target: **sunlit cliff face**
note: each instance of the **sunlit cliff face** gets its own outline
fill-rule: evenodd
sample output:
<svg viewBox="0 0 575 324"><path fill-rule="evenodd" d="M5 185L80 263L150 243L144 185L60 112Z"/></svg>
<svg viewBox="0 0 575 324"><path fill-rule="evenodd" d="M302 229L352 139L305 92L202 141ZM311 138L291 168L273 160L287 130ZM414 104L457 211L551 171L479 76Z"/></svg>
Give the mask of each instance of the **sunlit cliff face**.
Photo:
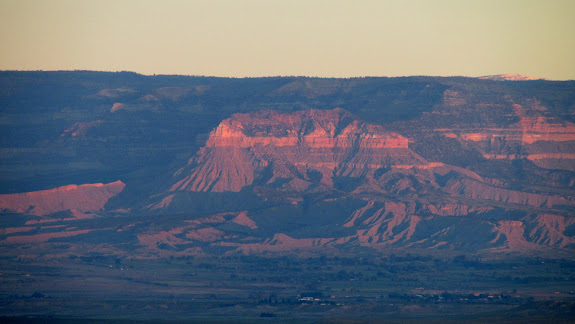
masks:
<svg viewBox="0 0 575 324"><path fill-rule="evenodd" d="M61 211L70 210L74 210L80 212L88 212L97 211L103 208L110 198L117 195L125 188L125 184L120 180L115 182L106 184L98 183L94 184L70 185L52 189L32 192L14 194L0 195L0 210L18 213L25 213L38 216L41 216Z"/></svg>
<svg viewBox="0 0 575 324"><path fill-rule="evenodd" d="M296 179L290 183L301 190L310 180L307 174L310 170L321 173L321 183L330 185L334 175L355 176L373 172L377 169L392 164L421 164L427 162L408 149L408 139L396 133L385 131L381 126L368 124L358 120L354 116L342 109L324 111L318 110L297 111L291 114L280 113L273 111L263 111L247 114L236 114L232 117L221 122L217 128L211 132L204 148L189 162L188 166L178 171L176 177L181 178L170 190L213 191L238 191L247 185L251 185L264 169L271 168L273 176L266 183L270 183L280 178Z"/></svg>
<svg viewBox="0 0 575 324"><path fill-rule="evenodd" d="M340 108L329 111L313 110L299 112L289 115L270 111L257 114L237 114L232 118L224 120L211 134L206 144L207 147L231 147L244 148L262 145L269 145L278 147L289 146L305 146L311 148L348 148L356 146L363 148L408 148L408 140L400 135L392 132L385 132L381 126L366 124L356 120L349 120L352 116Z"/></svg>

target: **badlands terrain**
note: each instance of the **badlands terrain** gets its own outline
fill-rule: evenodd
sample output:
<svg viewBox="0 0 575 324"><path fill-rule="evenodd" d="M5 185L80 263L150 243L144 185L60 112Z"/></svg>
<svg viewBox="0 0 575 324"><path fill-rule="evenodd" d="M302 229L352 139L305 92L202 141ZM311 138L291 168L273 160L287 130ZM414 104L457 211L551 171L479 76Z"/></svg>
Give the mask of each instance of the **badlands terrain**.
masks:
<svg viewBox="0 0 575 324"><path fill-rule="evenodd" d="M3 313L12 316L28 315L38 302L63 302L64 283L50 285L47 274L56 271L93 280L86 288L92 294L116 279L141 293L144 285L174 286L187 303L190 291L179 283L183 275L199 276L190 280L203 288L191 294L205 301L241 295L255 302L278 300L286 281L266 290L252 285L245 257L262 264L279 257L288 269L300 261L315 284L294 277L293 282L308 282L282 298L297 303L303 292L354 296L353 301L334 301L366 307L360 298L391 298L407 308L381 308L377 312L409 315L410 296L418 296L422 314L442 313L426 302L450 299L442 291L469 301L469 296L498 294L505 316L521 316L523 311L511 307L526 305L530 309L560 307L551 313L564 314L573 290L575 235L575 81L532 80L521 76L494 76L482 78L429 77L330 79L287 77L235 79L206 77L146 76L125 72L22 72L0 71L0 142L0 243ZM390 282L399 277L420 280L418 270L427 271L436 288L398 286L390 292L383 287L367 292L353 285L356 280ZM104 269L155 269L163 261L174 276L162 284L149 272L134 276L122 273L105 278L81 274L81 270L101 274ZM225 294L225 283L233 279L246 283L246 289ZM339 287L343 281L356 290L335 293L320 282L328 280ZM455 287L438 283L440 273L448 271L458 280ZM531 281L550 283L520 295L516 290ZM316 257L335 274L333 278L318 272ZM282 314L282 310L262 308L256 315ZM475 268L475 279L461 273L462 269ZM545 277L540 262L552 262ZM473 309L483 315L483 298ZM395 261L405 271L402 277L393 266ZM75 316L102 316L96 311ZM477 286L465 288L468 281L477 280ZM333 308L337 317L347 312ZM205 269L214 269L212 281ZM512 267L525 267L523 275ZM490 280L501 284L483 286Z"/></svg>

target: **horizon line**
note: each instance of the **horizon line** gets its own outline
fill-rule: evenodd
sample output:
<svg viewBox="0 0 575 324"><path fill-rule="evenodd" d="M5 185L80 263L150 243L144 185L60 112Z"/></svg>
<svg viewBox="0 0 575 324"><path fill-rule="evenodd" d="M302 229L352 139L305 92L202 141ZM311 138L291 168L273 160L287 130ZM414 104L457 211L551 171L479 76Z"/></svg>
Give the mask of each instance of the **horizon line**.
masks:
<svg viewBox="0 0 575 324"><path fill-rule="evenodd" d="M193 77L216 78L243 79L266 78L306 78L329 79L351 79L374 78L398 78L421 77L444 78L465 78L478 79L510 75L517 76L530 77L526 75L515 73L509 73L493 74L477 76L455 75L408 75L394 76L374 75L352 76L339 77L337 76L300 75L271 75L249 76L232 76L210 75L188 74L173 74L161 73L147 74L139 72L126 70L101 70L79 69L72 69L68 70L64 69L53 69L46 70L38 69L34 70L14 69L0 69L0 72L86 72L109 73L130 73L145 76L170 76ZM530 80L496 80L499 81L575 81L575 79L563 79L563 80L543 78L534 78Z"/></svg>

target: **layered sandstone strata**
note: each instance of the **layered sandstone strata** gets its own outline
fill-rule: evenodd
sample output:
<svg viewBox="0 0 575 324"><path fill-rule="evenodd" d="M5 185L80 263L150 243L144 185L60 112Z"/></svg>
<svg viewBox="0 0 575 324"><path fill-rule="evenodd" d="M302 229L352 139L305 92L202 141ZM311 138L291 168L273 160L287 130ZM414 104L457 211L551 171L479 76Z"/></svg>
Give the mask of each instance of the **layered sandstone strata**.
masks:
<svg viewBox="0 0 575 324"><path fill-rule="evenodd" d="M489 127L479 128L435 129L436 132L441 132L444 136L472 144L487 159L529 159L539 167L553 169L561 169L575 171L575 155L573 151L575 147L575 124L555 117L544 116L546 108L536 101L527 102L522 105L515 103L510 99L508 99L515 117L520 120L504 128L493 128ZM451 106L453 102L460 103L455 101L453 92L446 91L445 98L445 104ZM456 99L465 101L461 97Z"/></svg>
<svg viewBox="0 0 575 324"><path fill-rule="evenodd" d="M373 174L377 169L397 164L404 165L417 165L428 163L408 148L408 139L396 133L385 131L380 125L373 125L357 120L354 116L342 109L314 110L300 111L290 114L271 111L263 111L247 114L236 114L220 123L218 127L211 132L206 144L188 164L176 173L177 181L171 188L172 191L184 190L195 191L238 191L259 179L270 185L281 179L289 179L290 186L296 189L304 188L313 182L320 182L331 186L334 176L348 176L355 177L367 174Z"/></svg>

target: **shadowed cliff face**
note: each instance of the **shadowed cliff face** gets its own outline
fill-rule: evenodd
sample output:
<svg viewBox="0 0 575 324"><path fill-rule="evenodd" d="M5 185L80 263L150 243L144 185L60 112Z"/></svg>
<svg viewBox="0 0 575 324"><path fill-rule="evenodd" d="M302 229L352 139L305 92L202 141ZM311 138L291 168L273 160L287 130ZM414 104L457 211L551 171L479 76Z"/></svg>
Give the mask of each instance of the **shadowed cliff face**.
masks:
<svg viewBox="0 0 575 324"><path fill-rule="evenodd" d="M248 114L236 114L232 117L221 122L219 126L211 132L206 144L188 164L176 173L177 182L171 187L170 191L239 191L244 187L253 184L257 178L269 185L280 179L289 179L287 187L303 190L315 181L327 185L333 185L333 176L342 176L358 177L368 175L372 177L376 170L398 164L405 165L419 165L428 163L408 148L408 139L396 133L384 130L381 126L368 124L355 119L351 114L341 109L324 111L316 110L301 111L290 114L283 114L272 111L264 111Z"/></svg>

